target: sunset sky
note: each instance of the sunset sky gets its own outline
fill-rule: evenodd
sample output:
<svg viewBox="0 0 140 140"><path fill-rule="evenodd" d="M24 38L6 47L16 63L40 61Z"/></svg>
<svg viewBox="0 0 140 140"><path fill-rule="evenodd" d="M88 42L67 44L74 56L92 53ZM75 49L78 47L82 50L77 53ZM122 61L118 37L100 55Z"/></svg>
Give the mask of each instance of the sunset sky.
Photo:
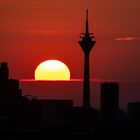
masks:
<svg viewBox="0 0 140 140"><path fill-rule="evenodd" d="M80 33L85 31L85 17L86 9L89 9L89 21L90 31L94 33L95 38L97 42L91 52L90 59L90 69L91 79L112 80L123 82L120 85L120 106L126 108L127 103L130 101L139 101L140 99L139 93L140 93L139 85L140 75L140 19L140 1L138 0L0 0L0 61L7 61L10 69L10 77L16 79L30 79L34 78L34 72L37 66L42 62L49 59L56 59L65 63L69 68L71 72L71 78L74 79L78 78L79 79L83 78L83 53L78 43L79 39ZM23 95L30 94L44 98L68 98L73 99L75 105L82 105L82 81L61 83L38 83L21 81L20 85L23 90ZM92 81L91 86L91 104L99 107L100 95L100 87L97 81L94 85ZM59 93L55 94L57 90Z"/></svg>
<svg viewBox="0 0 140 140"><path fill-rule="evenodd" d="M91 78L102 79L125 80L140 80L140 14L140 1L138 0L1 0L0 5L0 61L7 61L11 70L10 76L15 78L22 79L28 79L33 78L35 69L39 63L48 59L57 59L67 64L71 72L71 78L83 78L83 53L78 43L80 32L84 32L85 28L85 11L87 7L89 10L90 31L94 33L97 42L90 55L91 69Z"/></svg>

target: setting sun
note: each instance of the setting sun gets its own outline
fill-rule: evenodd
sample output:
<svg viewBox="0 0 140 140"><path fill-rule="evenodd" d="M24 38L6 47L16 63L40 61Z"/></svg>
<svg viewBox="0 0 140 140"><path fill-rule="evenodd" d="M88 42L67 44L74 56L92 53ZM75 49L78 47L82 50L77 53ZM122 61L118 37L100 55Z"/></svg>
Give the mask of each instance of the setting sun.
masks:
<svg viewBox="0 0 140 140"><path fill-rule="evenodd" d="M48 60L46 61L45 61L39 64L36 69L35 72L35 80L70 80L70 71L68 67L63 62L56 60Z"/></svg>

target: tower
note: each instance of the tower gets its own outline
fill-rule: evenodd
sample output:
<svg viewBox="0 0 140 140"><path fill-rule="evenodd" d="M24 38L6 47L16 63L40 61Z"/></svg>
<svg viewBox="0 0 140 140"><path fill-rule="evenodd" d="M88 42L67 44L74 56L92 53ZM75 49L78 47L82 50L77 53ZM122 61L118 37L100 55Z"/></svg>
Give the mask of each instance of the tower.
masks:
<svg viewBox="0 0 140 140"><path fill-rule="evenodd" d="M80 37L81 39L79 42L80 45L84 53L84 74L83 89L83 107L86 108L90 108L90 75L89 60L89 55L91 51L91 50L95 44L97 42L94 40L94 36L91 35L94 33L89 33L89 29L88 16L88 10L86 10L86 28L85 33L81 33L82 36Z"/></svg>

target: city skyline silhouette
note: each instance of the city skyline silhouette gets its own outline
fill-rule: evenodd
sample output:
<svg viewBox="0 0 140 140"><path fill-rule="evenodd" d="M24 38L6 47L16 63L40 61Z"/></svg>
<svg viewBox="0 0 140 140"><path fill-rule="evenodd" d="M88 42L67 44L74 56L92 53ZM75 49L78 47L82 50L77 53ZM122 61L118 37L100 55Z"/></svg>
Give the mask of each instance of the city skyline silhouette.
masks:
<svg viewBox="0 0 140 140"><path fill-rule="evenodd" d="M140 67L139 62L140 50L139 46L140 42L139 17L139 1L116 1L96 2L81 0L68 2L59 0L53 1L37 1L39 0L24 2L20 0L11 1L7 0L0 3L1 10L0 17L1 15L0 33L0 68L0 136L4 139L52 139L56 137L59 139L79 139L83 140L102 139L134 139L139 138L140 124L140 72L139 74ZM70 80L55 80L51 81L47 80L43 81L34 80L34 74L37 67L42 62L53 59L63 63L70 74ZM47 70L43 66L42 71ZM60 68L60 64L55 70ZM77 33L81 33L79 37ZM96 42L96 46L92 49Z"/></svg>
<svg viewBox="0 0 140 140"><path fill-rule="evenodd" d="M19 80L14 80L9 78L9 69L7 61L0 64L0 135L5 139L13 138L18 139L36 138L38 139L42 137L49 138L53 138L56 136L57 138L64 139L68 138L71 139L81 138L88 139L101 139L105 138L110 139L130 138L132 135L134 139L138 135L140 128L140 102L128 102L128 104L126 112L122 110L119 105L119 83L115 82L102 82L100 86L100 109L98 109L93 106L91 106L90 102L91 98L90 93L89 57L90 50L86 53L87 49L92 49L84 47L92 47L95 42L92 42L88 29L88 14L86 17L86 30L85 35L80 42L80 44L85 54L85 58L83 86L83 97L82 101L83 103L81 107L73 105L74 101L71 99L59 99L55 98L50 99L46 98L42 99L39 99L35 96L28 94L24 96L19 86ZM111 132L114 135L107 134ZM38 135L37 134L33 131L37 131ZM60 90L56 93L59 94Z"/></svg>
<svg viewBox="0 0 140 140"><path fill-rule="evenodd" d="M8 65L5 61L0 64L0 127L0 134L2 138L7 139L11 138L17 139L44 138L55 138L55 136L58 138L64 139L69 137L69 139L81 138L88 139L100 139L104 138L111 139L115 137L116 140L122 138L137 138L140 128L140 102L129 102L127 108L127 113L120 109L119 104L119 84L116 82L105 82L101 84L101 98L100 96L101 104L101 108L97 109L92 107L85 107L84 103L82 107L74 106L73 100L63 99L38 99L37 97L28 95L24 96L22 94L22 89L19 88L19 80L9 79L9 70ZM109 133L113 133L113 135L107 134Z"/></svg>

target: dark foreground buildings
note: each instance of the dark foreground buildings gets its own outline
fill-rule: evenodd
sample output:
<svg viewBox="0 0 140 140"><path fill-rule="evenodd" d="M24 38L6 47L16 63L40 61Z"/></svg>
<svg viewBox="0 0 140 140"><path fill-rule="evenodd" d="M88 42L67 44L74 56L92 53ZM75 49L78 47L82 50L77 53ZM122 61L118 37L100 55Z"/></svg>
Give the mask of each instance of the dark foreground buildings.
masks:
<svg viewBox="0 0 140 140"><path fill-rule="evenodd" d="M9 71L8 64L4 62L0 64L0 128L3 127L7 128L14 127L31 127L41 125L42 123L53 122L59 121L63 119L64 120L66 119L68 115L67 115L73 107L73 101L71 100L45 100L38 100L34 97L33 96L30 100L26 97L22 96L22 91L19 87L19 81L17 80L9 79Z"/></svg>
<svg viewBox="0 0 140 140"><path fill-rule="evenodd" d="M90 108L80 107L73 107L73 100L56 100L54 99L50 100L46 99L40 100L34 97L30 99L26 97L22 96L22 91L19 87L19 81L17 80L9 79L9 71L7 63L1 63L0 68L0 136L6 139L29 139L33 138L41 139L45 137L51 139L56 137L60 139L75 139L79 138L83 140L88 139L101 139L105 138L110 139L116 139L116 140L124 138L124 139L129 138L133 139L139 134L140 128L140 102L132 103L128 103L128 111L129 112L125 113L119 109L119 87L118 83L108 83L106 82L101 84L101 110L96 109L91 107Z"/></svg>

